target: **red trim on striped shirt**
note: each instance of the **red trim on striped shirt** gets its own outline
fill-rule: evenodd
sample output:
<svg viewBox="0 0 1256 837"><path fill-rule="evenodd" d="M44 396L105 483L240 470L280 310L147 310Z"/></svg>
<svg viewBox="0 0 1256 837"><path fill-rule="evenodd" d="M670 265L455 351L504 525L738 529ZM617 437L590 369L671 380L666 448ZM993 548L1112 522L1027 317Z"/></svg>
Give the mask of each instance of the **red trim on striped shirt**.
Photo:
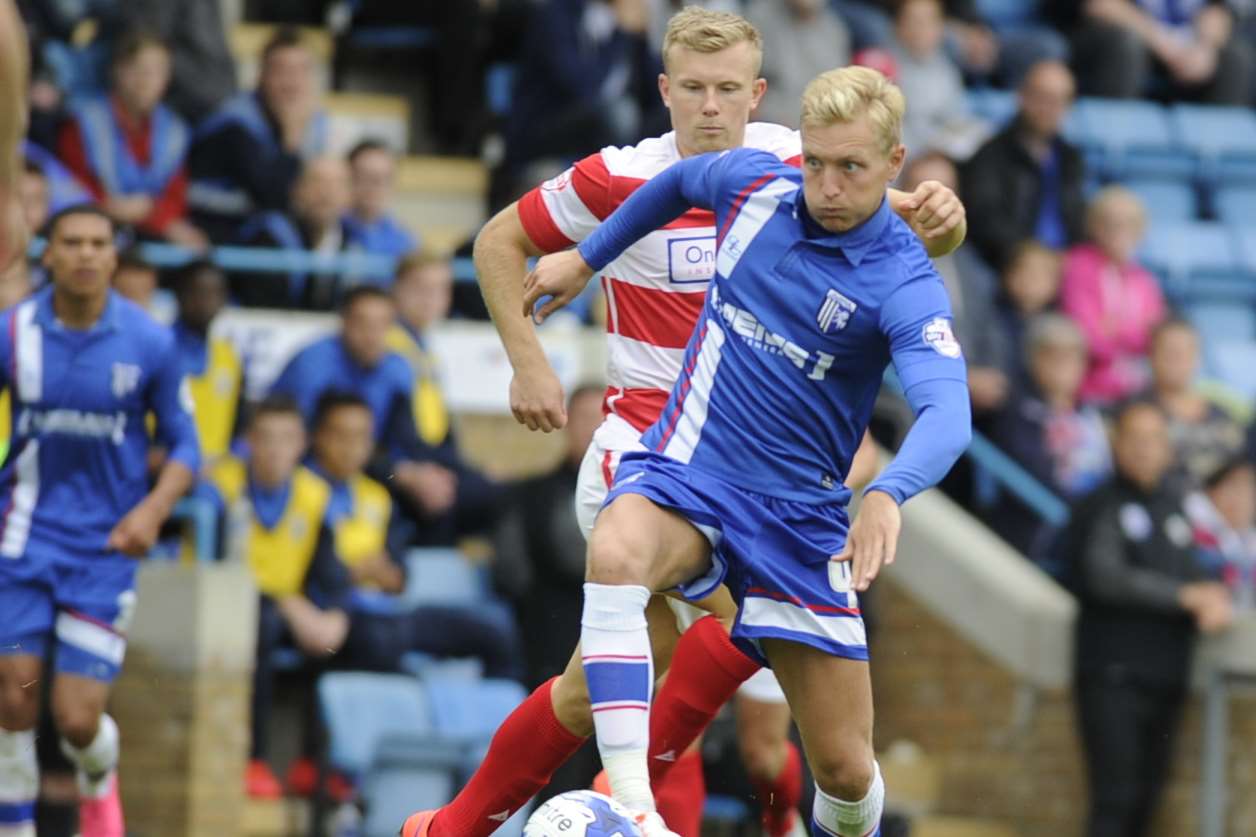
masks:
<svg viewBox="0 0 1256 837"><path fill-rule="evenodd" d="M668 426L656 448L656 452L662 452L676 429L679 418L683 411L684 402L691 388L691 376L696 366L707 332L707 325L704 323L693 348L693 354L688 365L683 372L683 377L673 413L669 420Z"/></svg>
<svg viewBox="0 0 1256 837"><path fill-rule="evenodd" d="M565 236L554 221L541 193L541 188L537 187L526 193L517 204L520 221L526 235L537 248L548 253L556 252L565 249L575 243Z"/></svg>
<svg viewBox="0 0 1256 837"><path fill-rule="evenodd" d="M706 296L705 289L699 292L674 292L636 285L609 277L617 311L613 332L627 338L663 348L682 349L686 347L702 310Z"/></svg>
<svg viewBox="0 0 1256 837"><path fill-rule="evenodd" d="M613 452L609 450L605 452L602 463L602 473L605 485L609 489L613 482L613 472L611 467Z"/></svg>
<svg viewBox="0 0 1256 837"><path fill-rule="evenodd" d="M797 168L801 168L802 162L802 154L797 154L782 161L787 165L792 166Z"/></svg>
<svg viewBox="0 0 1256 837"><path fill-rule="evenodd" d="M604 413L615 414L626 421L639 432L643 432L657 421L665 408L670 393L666 390L653 388L608 388L604 405Z"/></svg>
<svg viewBox="0 0 1256 837"><path fill-rule="evenodd" d="M858 608L854 608L808 603L797 597L780 592L771 591L761 587L750 587L745 594L749 596L757 596L788 603L804 608L816 613L831 613L841 615L860 616L862 611Z"/></svg>
<svg viewBox="0 0 1256 837"><path fill-rule="evenodd" d="M573 166L571 184L585 207L599 220L603 220L610 215L616 205L610 199L613 178L601 153L597 152L579 161Z"/></svg>
<svg viewBox="0 0 1256 837"><path fill-rule="evenodd" d="M614 211L639 188L646 183L648 179L619 175L611 175L609 182L609 211ZM710 210L692 207L682 215L659 228L665 230L711 227L715 226L715 214Z"/></svg>
<svg viewBox="0 0 1256 837"><path fill-rule="evenodd" d="M582 656L582 662L615 660L622 661L626 661L645 662L649 660L649 657L645 655L628 655L606 654L590 655Z"/></svg>
<svg viewBox="0 0 1256 837"><path fill-rule="evenodd" d="M734 201L722 227L717 234L717 247L721 244L725 236L738 215L749 196L776 176L769 173L761 176L754 181L741 192Z"/></svg>

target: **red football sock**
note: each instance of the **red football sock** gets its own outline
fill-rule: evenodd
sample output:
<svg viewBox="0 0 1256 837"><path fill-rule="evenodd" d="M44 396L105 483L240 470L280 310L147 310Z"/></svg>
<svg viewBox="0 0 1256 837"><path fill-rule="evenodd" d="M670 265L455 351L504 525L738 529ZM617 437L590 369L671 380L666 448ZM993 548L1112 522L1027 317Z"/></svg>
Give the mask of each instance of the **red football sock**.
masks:
<svg viewBox="0 0 1256 837"><path fill-rule="evenodd" d="M700 837L703 806L705 799L705 783L701 753L695 750L684 753L667 773L667 780L656 794L656 808L668 827L681 837Z"/></svg>
<svg viewBox="0 0 1256 837"><path fill-rule="evenodd" d="M482 764L452 802L441 808L431 826L430 837L488 837L500 827L506 816L514 813L549 782L553 772L575 753L586 739L569 732L557 719L552 708L551 691L556 677L540 686L508 716L494 735Z"/></svg>
<svg viewBox="0 0 1256 837"><path fill-rule="evenodd" d="M765 834L769 837L782 837L787 834L792 826L796 811L802 795L802 767L800 754L793 742L786 742L787 752L785 763L775 779L768 781L754 781L755 788L761 807L762 824Z"/></svg>
<svg viewBox="0 0 1256 837"><path fill-rule="evenodd" d="M681 637L676 645L666 679L656 693L651 710L649 760L652 787L661 788L661 780L743 682L760 669L760 665L734 646L722 624L713 616L706 616L694 623Z"/></svg>

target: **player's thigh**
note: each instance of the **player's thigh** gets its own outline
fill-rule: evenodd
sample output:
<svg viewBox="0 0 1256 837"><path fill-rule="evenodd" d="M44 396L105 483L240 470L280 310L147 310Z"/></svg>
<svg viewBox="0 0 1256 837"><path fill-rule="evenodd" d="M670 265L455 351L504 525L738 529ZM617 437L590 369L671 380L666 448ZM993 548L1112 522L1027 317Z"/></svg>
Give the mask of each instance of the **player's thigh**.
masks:
<svg viewBox="0 0 1256 837"><path fill-rule="evenodd" d="M596 583L616 584L635 583L657 590L669 589L701 575L710 565L710 544L706 537L681 514L661 507L638 494L626 493L617 497L600 512L590 540L587 578Z"/></svg>
<svg viewBox="0 0 1256 837"><path fill-rule="evenodd" d="M33 729L38 721L40 702L40 686L43 675L43 661L41 656L26 654L0 654L0 728L15 732Z"/></svg>
<svg viewBox="0 0 1256 837"><path fill-rule="evenodd" d="M45 565L25 557L0 563L0 727L17 732L33 728L38 718L43 661L55 620L55 605L52 590L51 570Z"/></svg>
<svg viewBox="0 0 1256 837"><path fill-rule="evenodd" d="M826 792L848 798L861 798L871 780L874 756L872 747L873 705L869 668L867 661L835 656L810 645L786 640L764 639L761 643L785 694L802 738L808 761L817 782Z"/></svg>

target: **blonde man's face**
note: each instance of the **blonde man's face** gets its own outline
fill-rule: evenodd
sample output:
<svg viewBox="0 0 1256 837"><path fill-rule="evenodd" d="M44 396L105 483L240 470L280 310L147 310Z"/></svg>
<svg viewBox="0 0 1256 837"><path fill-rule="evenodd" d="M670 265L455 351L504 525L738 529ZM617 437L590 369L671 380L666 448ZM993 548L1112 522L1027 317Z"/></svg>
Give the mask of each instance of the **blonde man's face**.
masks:
<svg viewBox="0 0 1256 837"><path fill-rule="evenodd" d="M659 76L660 93L669 111L682 156L725 150L743 145L746 124L766 89L766 81L756 76L761 56L749 42L741 42L718 52L704 53L680 46L673 46L667 58L668 71Z"/></svg>
<svg viewBox="0 0 1256 837"><path fill-rule="evenodd" d="M849 122L839 122L824 126L804 125L801 132L803 157L803 189L808 211L813 219L828 231L838 233L849 230L871 217L878 209L888 186L898 175L906 154L901 143L886 153L881 136L866 113Z"/></svg>

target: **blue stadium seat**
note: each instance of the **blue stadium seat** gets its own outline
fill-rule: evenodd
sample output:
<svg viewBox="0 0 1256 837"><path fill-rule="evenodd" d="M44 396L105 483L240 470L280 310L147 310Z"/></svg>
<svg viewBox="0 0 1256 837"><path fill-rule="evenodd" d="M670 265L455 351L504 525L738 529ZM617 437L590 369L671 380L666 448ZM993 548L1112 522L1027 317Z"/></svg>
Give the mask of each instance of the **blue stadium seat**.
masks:
<svg viewBox="0 0 1256 837"><path fill-rule="evenodd" d="M1251 225L1256 219L1256 188L1250 187L1224 187L1217 190L1213 197L1213 208L1218 220L1233 226Z"/></svg>
<svg viewBox="0 0 1256 837"><path fill-rule="evenodd" d="M1017 98L1015 92L987 88L967 90L966 99L969 111L974 115L1001 127L1008 123L1015 114L1018 107Z"/></svg>
<svg viewBox="0 0 1256 837"><path fill-rule="evenodd" d="M1184 310L1185 315L1194 325L1207 341L1256 341L1256 308L1248 305L1219 301L1190 303Z"/></svg>
<svg viewBox="0 0 1256 837"><path fill-rule="evenodd" d="M487 594L486 586L479 571L456 549L412 549L407 556L407 588L401 595L406 602L412 604L436 603L450 605L480 602Z"/></svg>
<svg viewBox="0 0 1256 837"><path fill-rule="evenodd" d="M1194 175L1197 162L1189 150L1182 148L1172 129L1168 114L1165 109L1154 103L1136 100L1113 100L1085 98L1078 101L1074 109L1080 122L1079 140L1084 147L1101 150L1103 172L1110 177L1121 178L1144 176L1187 179Z"/></svg>
<svg viewBox="0 0 1256 837"><path fill-rule="evenodd" d="M1196 222L1153 224L1149 229L1140 254L1143 263L1162 277L1170 294L1178 298L1200 294L1214 297L1217 292L1225 293L1228 288L1240 288L1245 277L1231 233L1225 226L1214 222Z"/></svg>
<svg viewBox="0 0 1256 837"><path fill-rule="evenodd" d="M362 783L361 794L366 811L362 829L363 837L396 837L399 827L406 817L418 810L440 807L452 799L454 791L454 778L450 771L437 768L396 765L386 765L371 773Z"/></svg>
<svg viewBox="0 0 1256 837"><path fill-rule="evenodd" d="M1239 266L1244 275L1245 281L1242 287L1243 295L1250 299L1256 299L1256 228L1250 221L1229 227L1234 245Z"/></svg>
<svg viewBox="0 0 1256 837"><path fill-rule="evenodd" d="M527 692L516 681L489 679L470 681L460 678L427 677L423 682L431 711L432 729L441 740L464 745L478 752L480 747L488 742L500 724L527 696Z"/></svg>
<svg viewBox="0 0 1256 837"><path fill-rule="evenodd" d="M1174 133L1180 143L1196 154L1200 160L1200 175L1203 179L1224 184L1256 182L1256 114L1247 108L1178 104L1170 109L1170 120Z"/></svg>
<svg viewBox="0 0 1256 837"><path fill-rule="evenodd" d="M320 677L317 688L320 709L328 735L328 760L332 766L353 776L364 776L375 762L380 745L386 741L430 737L433 727L426 691L420 682L410 676L356 672L333 672Z"/></svg>
<svg viewBox="0 0 1256 837"><path fill-rule="evenodd" d="M1039 4L1038 0L977 0L977 10L983 18L996 28L1019 27L1037 21Z"/></svg>
<svg viewBox="0 0 1256 837"><path fill-rule="evenodd" d="M1135 193L1141 200L1147 212L1149 221L1154 225L1195 220L1197 216L1196 197L1193 187L1188 183L1172 180L1132 179L1121 184Z"/></svg>
<svg viewBox="0 0 1256 837"><path fill-rule="evenodd" d="M1217 378L1248 399L1256 398L1256 374L1252 374L1256 366L1256 341L1215 341L1207 347L1208 366Z"/></svg>

